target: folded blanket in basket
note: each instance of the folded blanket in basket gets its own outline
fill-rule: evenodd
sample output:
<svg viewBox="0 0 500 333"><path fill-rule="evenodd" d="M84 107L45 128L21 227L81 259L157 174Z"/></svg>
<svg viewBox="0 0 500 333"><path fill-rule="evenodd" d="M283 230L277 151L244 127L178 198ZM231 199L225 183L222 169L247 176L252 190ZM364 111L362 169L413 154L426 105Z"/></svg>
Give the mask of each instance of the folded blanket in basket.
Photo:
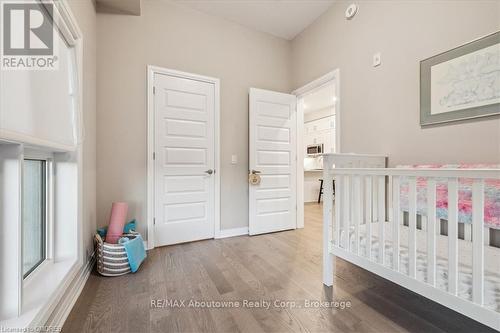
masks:
<svg viewBox="0 0 500 333"><path fill-rule="evenodd" d="M136 221L134 218L133 220L126 224L124 227L123 233L126 234L132 232L130 231L136 230ZM100 237L104 239L106 236L108 227L97 228L97 232L100 236Z"/></svg>
<svg viewBox="0 0 500 333"><path fill-rule="evenodd" d="M126 237L120 238L119 243L123 245L125 249L130 266L132 272L136 272L142 262L146 257L146 253L141 235L137 235L134 239L130 239Z"/></svg>

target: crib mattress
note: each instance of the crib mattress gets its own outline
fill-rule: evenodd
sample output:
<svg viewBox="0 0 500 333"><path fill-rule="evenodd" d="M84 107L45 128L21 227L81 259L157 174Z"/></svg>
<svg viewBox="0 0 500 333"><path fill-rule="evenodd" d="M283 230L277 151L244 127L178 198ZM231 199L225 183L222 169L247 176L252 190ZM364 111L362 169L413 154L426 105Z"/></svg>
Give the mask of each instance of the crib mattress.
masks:
<svg viewBox="0 0 500 333"><path fill-rule="evenodd" d="M500 275L491 272L485 271L484 278L484 307L500 313ZM467 300L472 301L472 269L464 265L460 265L458 271L458 296ZM448 263L447 259L437 257L436 264L436 287L444 291L448 291ZM420 281L427 282L427 257L426 253L417 252L416 271L416 278ZM400 245L400 272L407 275L409 274L409 263L408 248ZM393 267L393 249L391 241L385 241L385 266ZM379 259L379 243L378 239L372 239L372 250L371 257L373 261ZM360 255L367 257L366 240L366 236L360 235ZM355 247L355 238L352 231L349 236L351 249Z"/></svg>
<svg viewBox="0 0 500 333"><path fill-rule="evenodd" d="M500 179L486 179L484 185L484 221L485 227L496 229L500 229ZM459 178L458 199L458 223L472 224L472 179L463 178ZM448 187L447 180L442 178L436 178L436 217L440 219L448 220ZM398 166L399 167L421 169L436 168L473 169L499 169L500 165L496 164L460 164L456 165L449 164L445 165L420 165ZM424 177L417 177L417 213L423 216L427 216L427 179ZM408 177L401 177L401 183L400 196L401 200L400 205L402 211L409 212L409 182Z"/></svg>

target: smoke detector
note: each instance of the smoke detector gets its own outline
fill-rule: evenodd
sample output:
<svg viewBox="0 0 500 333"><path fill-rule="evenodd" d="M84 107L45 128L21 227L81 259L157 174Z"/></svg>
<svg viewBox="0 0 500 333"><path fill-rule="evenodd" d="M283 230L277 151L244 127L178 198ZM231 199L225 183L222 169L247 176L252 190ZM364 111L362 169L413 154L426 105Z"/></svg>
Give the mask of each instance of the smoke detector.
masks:
<svg viewBox="0 0 500 333"><path fill-rule="evenodd" d="M358 6L356 4L352 4L346 9L345 14L345 16L347 20L351 20L356 14L358 10Z"/></svg>

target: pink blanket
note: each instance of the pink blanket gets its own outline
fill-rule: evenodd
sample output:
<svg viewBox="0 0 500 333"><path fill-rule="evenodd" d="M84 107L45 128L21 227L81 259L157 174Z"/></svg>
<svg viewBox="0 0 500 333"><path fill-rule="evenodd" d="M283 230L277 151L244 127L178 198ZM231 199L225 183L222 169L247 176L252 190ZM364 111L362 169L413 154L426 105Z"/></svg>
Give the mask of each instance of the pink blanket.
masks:
<svg viewBox="0 0 500 333"><path fill-rule="evenodd" d="M484 214L484 222L486 227L500 229L500 180L496 179L485 179ZM458 222L472 224L472 179L459 178L458 201ZM448 193L447 182L438 178L436 181L436 214L439 219L448 219ZM423 177L417 177L417 213L425 216L427 213L427 179ZM472 165L462 164L457 165L412 165L398 166L398 168L437 168L490 169L499 169L500 165L494 165L476 164ZM409 210L408 198L409 186L407 177L402 177L401 182L401 208L404 212Z"/></svg>

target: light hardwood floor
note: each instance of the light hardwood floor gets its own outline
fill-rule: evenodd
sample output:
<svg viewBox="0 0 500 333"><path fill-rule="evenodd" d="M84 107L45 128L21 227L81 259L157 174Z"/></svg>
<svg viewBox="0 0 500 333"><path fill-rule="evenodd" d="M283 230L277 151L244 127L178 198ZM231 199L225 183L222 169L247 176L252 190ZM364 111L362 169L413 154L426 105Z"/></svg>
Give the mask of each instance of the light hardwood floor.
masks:
<svg viewBox="0 0 500 333"><path fill-rule="evenodd" d="M480 324L337 258L336 284L331 288L323 287L321 279L321 238L322 222L321 205L307 203L305 229L294 230L250 237L246 236L196 242L159 248L149 251L147 260L137 273L113 278L108 278L92 273L81 295L66 321L62 332L320 332L493 332ZM296 308L272 306L268 309L243 307L227 308L153 307L152 300L186 300L185 306L191 300L212 300L241 301L246 300L295 301ZM350 301L352 306L344 309L314 308L304 308L306 300L339 300Z"/></svg>

